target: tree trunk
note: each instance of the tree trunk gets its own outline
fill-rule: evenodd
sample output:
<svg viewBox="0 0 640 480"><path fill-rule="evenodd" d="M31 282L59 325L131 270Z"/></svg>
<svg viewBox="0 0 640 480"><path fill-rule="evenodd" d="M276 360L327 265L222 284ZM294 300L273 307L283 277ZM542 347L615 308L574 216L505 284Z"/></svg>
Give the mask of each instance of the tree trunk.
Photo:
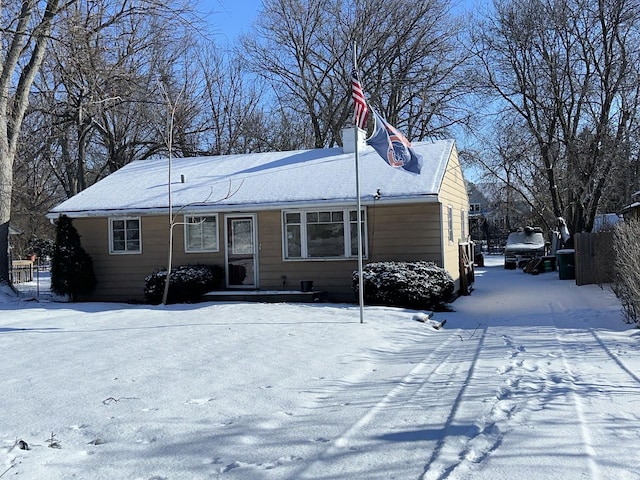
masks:
<svg viewBox="0 0 640 480"><path fill-rule="evenodd" d="M8 230L11 213L11 200L13 188L13 165L16 154L19 133L29 101L29 94L36 75L42 63L52 28L52 20L58 12L59 0L48 0L38 23L29 31L30 22L34 14L39 15L40 3L33 1L22 1L22 7L14 33L8 39L10 46L1 60L3 61L0 77L0 247L0 283L8 283L9 275L8 246ZM13 83L17 77L17 84Z"/></svg>

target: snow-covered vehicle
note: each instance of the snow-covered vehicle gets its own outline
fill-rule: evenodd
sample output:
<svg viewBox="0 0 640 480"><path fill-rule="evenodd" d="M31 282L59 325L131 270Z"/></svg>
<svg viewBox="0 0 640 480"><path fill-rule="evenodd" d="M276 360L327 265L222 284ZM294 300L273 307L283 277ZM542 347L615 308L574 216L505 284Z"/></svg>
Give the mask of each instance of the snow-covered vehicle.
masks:
<svg viewBox="0 0 640 480"><path fill-rule="evenodd" d="M546 245L541 227L526 227L523 229L509 234L504 251L504 268L507 269L523 268L532 259L539 256L544 256L546 252Z"/></svg>

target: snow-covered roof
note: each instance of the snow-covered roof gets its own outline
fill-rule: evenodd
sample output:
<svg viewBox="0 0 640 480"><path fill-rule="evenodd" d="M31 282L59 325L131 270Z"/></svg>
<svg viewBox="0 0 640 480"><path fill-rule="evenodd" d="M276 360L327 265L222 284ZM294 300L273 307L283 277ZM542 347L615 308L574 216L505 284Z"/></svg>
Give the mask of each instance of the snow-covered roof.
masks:
<svg viewBox="0 0 640 480"><path fill-rule="evenodd" d="M351 203L356 201L355 153L344 153L341 148L320 149L207 157L174 158L171 163L171 204L174 209L179 208L195 211L215 205L216 210L285 208L312 205ZM53 218L63 213L72 217L101 216L106 214L149 213L162 213L168 210L168 158L157 158L132 162L89 188L52 209L48 216ZM368 145L359 152L360 189L363 203L370 201L379 189L382 201L435 201L454 145L453 139L433 142L413 142L414 150L423 157L421 173L417 175L389 165Z"/></svg>
<svg viewBox="0 0 640 480"><path fill-rule="evenodd" d="M633 210L640 208L640 202L634 202L634 203L627 205L621 209L621 210L617 213L621 215Z"/></svg>

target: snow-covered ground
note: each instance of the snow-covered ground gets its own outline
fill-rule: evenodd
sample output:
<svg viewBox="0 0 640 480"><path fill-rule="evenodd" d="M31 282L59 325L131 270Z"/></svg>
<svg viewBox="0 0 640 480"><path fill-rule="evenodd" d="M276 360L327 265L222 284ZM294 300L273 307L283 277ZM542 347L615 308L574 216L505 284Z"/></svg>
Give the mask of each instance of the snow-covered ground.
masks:
<svg viewBox="0 0 640 480"><path fill-rule="evenodd" d="M26 480L59 479L444 479L640 479L637 452L640 440L640 331L622 322L618 300L609 292L596 286L578 287L552 273L533 276L501 268L502 257L487 257L487 268L477 268L475 291L451 304L456 312L435 314L433 320L448 320L441 331L415 320L417 312L394 308L366 307L364 324L360 324L357 305L231 303L161 306L10 301L0 293L0 477Z"/></svg>

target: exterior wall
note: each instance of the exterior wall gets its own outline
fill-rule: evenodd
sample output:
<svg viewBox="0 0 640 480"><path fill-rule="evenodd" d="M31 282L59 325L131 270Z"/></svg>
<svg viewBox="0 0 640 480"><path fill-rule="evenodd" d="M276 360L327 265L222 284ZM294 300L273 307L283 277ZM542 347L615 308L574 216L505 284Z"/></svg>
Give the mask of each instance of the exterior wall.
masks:
<svg viewBox="0 0 640 480"><path fill-rule="evenodd" d="M370 251L369 261L375 262L382 261L431 261L443 267L440 253L441 233L440 210L439 204L434 202L419 204L395 206L377 206L368 208L368 224Z"/></svg>
<svg viewBox="0 0 640 480"><path fill-rule="evenodd" d="M109 218L103 217L73 219L73 224L80 234L82 246L92 258L98 283L94 292L87 300L96 301L128 301L138 302L144 299L143 289L145 276L162 268L166 268L168 261L168 249L169 221L167 216L148 216L141 219L142 254L109 254ZM184 235L182 225L176 225L174 229L173 265L205 263L224 265L224 251L221 246L220 251L215 253L184 253ZM221 218L219 218L220 245L223 241Z"/></svg>
<svg viewBox="0 0 640 480"><path fill-rule="evenodd" d="M454 147L441 187L439 197L441 208L441 215L443 226L441 238L442 246L442 257L441 264L452 276L456 285L456 291L460 290L459 255L459 243L468 241L469 235L469 224L468 219L469 201L465 183L457 151ZM452 214L454 238L451 242L448 237L448 226L449 222L448 211L448 206L452 207ZM464 228L462 218L462 212L464 212Z"/></svg>
<svg viewBox="0 0 640 480"><path fill-rule="evenodd" d="M432 261L441 266L440 246L439 205L435 203L385 206L380 204L367 210L369 253L364 262L389 261L415 261L419 260ZM353 301L357 300L351 286L352 273L357 269L357 260L283 260L281 215L280 211L267 211L258 214L260 289L298 289L302 280L310 280L314 281L314 289L328 292L330 299L338 301Z"/></svg>
<svg viewBox="0 0 640 480"><path fill-rule="evenodd" d="M98 284L94 293L84 300L103 301L143 301L144 276L166 266L168 258L167 240L168 234L168 218L164 216L141 217L142 254L109 254L109 218L77 218L72 221L81 236L82 247L92 256ZM352 272L357 269L357 260L283 260L281 211L257 212L259 289L300 289L300 281L313 280L315 290L326 291L330 299L340 301L356 301L351 285ZM365 262L382 261L410 261L421 260L432 261L442 267L442 258L440 254L440 206L436 203L384 206L383 201L367 209L369 252ZM204 263L225 266L224 235L225 214L219 213L218 218L219 252L185 253L183 226L178 224L174 228L173 265Z"/></svg>
<svg viewBox="0 0 640 480"><path fill-rule="evenodd" d="M331 298L350 301L354 299L354 295L350 288L351 273L357 266L357 260L283 260L282 239L281 211L266 211L258 214L258 222L259 264L260 280L260 289L300 289L300 282L310 280L314 282L314 290L327 291Z"/></svg>

